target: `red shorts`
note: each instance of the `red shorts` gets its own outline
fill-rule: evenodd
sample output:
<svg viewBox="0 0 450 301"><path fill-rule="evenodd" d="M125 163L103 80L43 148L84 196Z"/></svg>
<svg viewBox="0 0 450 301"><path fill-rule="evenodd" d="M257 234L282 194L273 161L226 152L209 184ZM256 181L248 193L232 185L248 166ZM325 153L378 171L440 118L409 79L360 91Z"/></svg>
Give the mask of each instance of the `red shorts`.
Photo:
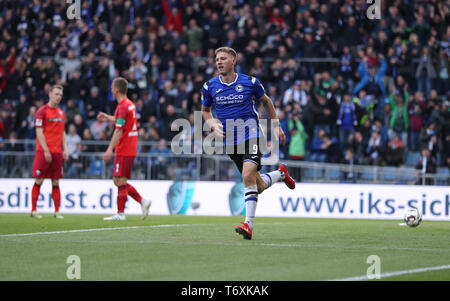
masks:
<svg viewBox="0 0 450 301"><path fill-rule="evenodd" d="M125 177L128 179L130 178L134 160L136 158L133 156L124 156L116 155L114 156L113 177Z"/></svg>
<svg viewBox="0 0 450 301"><path fill-rule="evenodd" d="M37 178L42 178L59 179L63 177L63 159L61 153L51 153L52 159L51 163L47 163L45 160L44 153L43 151L36 151L33 167L33 172L32 177Z"/></svg>

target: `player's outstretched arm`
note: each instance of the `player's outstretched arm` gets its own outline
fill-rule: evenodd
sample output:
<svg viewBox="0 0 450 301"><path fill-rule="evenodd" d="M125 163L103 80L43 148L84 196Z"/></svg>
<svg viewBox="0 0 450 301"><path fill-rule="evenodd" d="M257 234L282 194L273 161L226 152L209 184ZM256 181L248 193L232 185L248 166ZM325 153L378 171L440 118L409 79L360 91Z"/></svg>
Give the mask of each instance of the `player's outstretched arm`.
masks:
<svg viewBox="0 0 450 301"><path fill-rule="evenodd" d="M103 112L101 112L97 115L97 119L101 121L106 121L115 122L115 117L111 115L109 115Z"/></svg>
<svg viewBox="0 0 450 301"><path fill-rule="evenodd" d="M271 100L266 93L260 99L260 100L269 116L271 120L271 125L273 125L275 130L276 128L279 129L275 131L276 137L277 135L279 139L281 144L284 145L286 140L285 135L282 129L279 124L279 120L274 106Z"/></svg>

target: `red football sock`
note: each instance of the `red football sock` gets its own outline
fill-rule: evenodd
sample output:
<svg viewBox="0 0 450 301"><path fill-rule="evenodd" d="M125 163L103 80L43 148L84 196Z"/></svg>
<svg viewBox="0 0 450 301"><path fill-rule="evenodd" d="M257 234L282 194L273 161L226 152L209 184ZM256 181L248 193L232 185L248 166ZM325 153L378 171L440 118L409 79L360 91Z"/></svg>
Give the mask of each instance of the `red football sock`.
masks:
<svg viewBox="0 0 450 301"><path fill-rule="evenodd" d="M125 204L127 200L128 190L127 185L123 185L118 187L118 191L117 202L118 213L123 213L125 208Z"/></svg>
<svg viewBox="0 0 450 301"><path fill-rule="evenodd" d="M36 211L37 202L40 192L40 188L41 186L35 183L33 186L32 191L32 212L35 211Z"/></svg>
<svg viewBox="0 0 450 301"><path fill-rule="evenodd" d="M132 185L128 184L127 183L128 195L129 195L135 200L139 203L141 203L142 199L141 195L138 192Z"/></svg>
<svg viewBox="0 0 450 301"><path fill-rule="evenodd" d="M52 186L52 198L54 202L55 209L55 213L59 212L60 205L60 201L61 197L59 186Z"/></svg>

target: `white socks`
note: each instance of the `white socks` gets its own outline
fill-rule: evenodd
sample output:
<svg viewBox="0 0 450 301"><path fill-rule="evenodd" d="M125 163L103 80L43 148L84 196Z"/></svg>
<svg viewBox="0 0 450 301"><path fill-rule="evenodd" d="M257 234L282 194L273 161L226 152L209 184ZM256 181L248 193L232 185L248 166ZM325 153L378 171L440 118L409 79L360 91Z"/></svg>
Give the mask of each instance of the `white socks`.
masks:
<svg viewBox="0 0 450 301"><path fill-rule="evenodd" d="M245 187L244 191L245 193L246 213L246 217L245 222L249 225L250 229L253 229L253 221L255 217L255 214L257 205L258 195L257 186L256 184L254 185Z"/></svg>
<svg viewBox="0 0 450 301"><path fill-rule="evenodd" d="M278 170L273 171L268 173L261 174L262 179L263 179L267 186L268 189L274 183L281 181L283 181L285 176L284 173Z"/></svg>
<svg viewBox="0 0 450 301"><path fill-rule="evenodd" d="M253 223L255 216L258 198L258 194L257 185L253 185L251 186L247 186L244 190L245 194L246 212L246 217L245 222L249 225L250 229L253 229ZM278 170L267 173L261 175L261 176L268 188L274 183L281 181L283 181L285 176L284 173Z"/></svg>

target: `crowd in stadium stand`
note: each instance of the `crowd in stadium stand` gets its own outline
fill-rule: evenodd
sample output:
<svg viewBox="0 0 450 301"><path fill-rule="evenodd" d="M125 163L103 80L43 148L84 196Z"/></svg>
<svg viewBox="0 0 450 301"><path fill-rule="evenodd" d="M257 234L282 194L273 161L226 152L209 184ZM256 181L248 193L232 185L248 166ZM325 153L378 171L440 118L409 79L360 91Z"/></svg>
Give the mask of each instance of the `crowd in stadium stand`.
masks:
<svg viewBox="0 0 450 301"><path fill-rule="evenodd" d="M365 0L271 0L267 1L249 0L220 1L192 0L81 0L80 19L68 19L67 10L70 4L59 0L18 0L0 2L0 136L4 139L35 139L34 116L37 109L47 102L47 94L51 84L61 84L65 87L62 105L67 117L67 132L71 155L84 151L102 151L101 147L83 145L82 140L109 140L114 126L96 120L97 113L101 111L113 114L116 103L109 91L112 78L121 75L129 80L129 97L135 102L139 116L139 140L159 142L155 149L141 148L141 152L167 152L167 144L177 133L170 130L171 121L183 117L194 123L193 112L201 109L200 90L204 82L216 75L214 49L223 46L233 47L238 53L236 71L258 77L278 111L282 127L287 135L287 144L280 149L281 159L303 160L323 162L397 166L405 164L406 153L426 153L437 165L450 166L450 100L449 96L450 10L448 2L435 0L406 0L382 1L381 18L372 20L365 14L369 5ZM261 118L267 117L261 107Z"/></svg>

